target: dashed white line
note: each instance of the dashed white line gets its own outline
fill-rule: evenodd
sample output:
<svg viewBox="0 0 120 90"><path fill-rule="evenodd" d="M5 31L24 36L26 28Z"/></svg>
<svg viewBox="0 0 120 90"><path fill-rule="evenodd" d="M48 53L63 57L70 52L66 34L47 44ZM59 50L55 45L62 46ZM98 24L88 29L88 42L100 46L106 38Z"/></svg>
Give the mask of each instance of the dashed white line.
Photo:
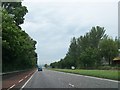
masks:
<svg viewBox="0 0 120 90"><path fill-rule="evenodd" d="M27 81L21 88L20 90L22 90L27 84L31 79L33 76L37 71L36 69L36 71Z"/></svg>
<svg viewBox="0 0 120 90"><path fill-rule="evenodd" d="M28 76L25 76L26 79Z"/></svg>
<svg viewBox="0 0 120 90"><path fill-rule="evenodd" d="M20 90L23 90L21 89L25 87L25 86L28 82L33 76L37 71L36 69L36 71L29 79L22 87ZM15 88L15 84L13 85L9 88L6 90L9 90L13 88L14 86ZM25 79L22 79L18 81L19 83L23 81ZM27 76L25 76L26 79L29 75L33 74L31 73Z"/></svg>
<svg viewBox="0 0 120 90"><path fill-rule="evenodd" d="M23 81L23 79L22 79L18 81L20 82L19 83Z"/></svg>
<svg viewBox="0 0 120 90"><path fill-rule="evenodd" d="M6 90L9 90L13 88L14 86L15 88L15 84L13 85L9 88Z"/></svg>

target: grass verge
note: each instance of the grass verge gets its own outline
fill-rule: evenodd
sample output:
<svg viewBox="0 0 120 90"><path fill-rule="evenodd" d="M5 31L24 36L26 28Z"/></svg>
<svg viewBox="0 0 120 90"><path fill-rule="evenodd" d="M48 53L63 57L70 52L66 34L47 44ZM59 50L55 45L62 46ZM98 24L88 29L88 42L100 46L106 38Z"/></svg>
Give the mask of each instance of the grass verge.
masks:
<svg viewBox="0 0 120 90"><path fill-rule="evenodd" d="M78 74L82 75L91 76L102 78L115 80L119 80L120 82L120 71L116 70L89 70L77 69L73 70L69 69L49 69L52 70L63 72L70 73Z"/></svg>

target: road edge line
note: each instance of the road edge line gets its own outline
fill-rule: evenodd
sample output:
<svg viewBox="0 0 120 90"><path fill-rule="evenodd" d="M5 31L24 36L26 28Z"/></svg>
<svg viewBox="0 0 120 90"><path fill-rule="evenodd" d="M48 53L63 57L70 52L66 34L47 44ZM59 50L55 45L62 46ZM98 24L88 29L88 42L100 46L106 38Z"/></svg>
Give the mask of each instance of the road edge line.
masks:
<svg viewBox="0 0 120 90"><path fill-rule="evenodd" d="M67 74L71 75L80 76L81 76L85 77L90 78L101 80L109 81L117 83L119 83L120 81L110 79L102 78L91 76L83 75L72 73L68 72L56 71L54 72L57 72ZM50 70L53 71L55 70Z"/></svg>
<svg viewBox="0 0 120 90"><path fill-rule="evenodd" d="M32 79L33 75L37 72L37 69L34 73L25 83L20 89L21 90L26 86L28 82Z"/></svg>

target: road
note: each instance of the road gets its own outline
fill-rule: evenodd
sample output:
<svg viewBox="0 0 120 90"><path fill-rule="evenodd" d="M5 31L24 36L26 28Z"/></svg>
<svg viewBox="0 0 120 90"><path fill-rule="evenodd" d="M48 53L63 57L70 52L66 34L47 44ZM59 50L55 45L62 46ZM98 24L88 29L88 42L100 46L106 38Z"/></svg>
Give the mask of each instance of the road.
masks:
<svg viewBox="0 0 120 90"><path fill-rule="evenodd" d="M4 90L8 89L8 90L12 87L13 88L21 88L26 81L32 76L30 75L34 75L33 74L36 70L36 68L32 69L28 69L28 70L17 71L8 73L4 73L2 76L2 89Z"/></svg>
<svg viewBox="0 0 120 90"><path fill-rule="evenodd" d="M42 71L36 71L30 79L24 84L22 88L118 88L118 82L113 80L109 80L96 78L92 77L94 78L91 77L79 75L66 73L55 71L48 70L44 70Z"/></svg>

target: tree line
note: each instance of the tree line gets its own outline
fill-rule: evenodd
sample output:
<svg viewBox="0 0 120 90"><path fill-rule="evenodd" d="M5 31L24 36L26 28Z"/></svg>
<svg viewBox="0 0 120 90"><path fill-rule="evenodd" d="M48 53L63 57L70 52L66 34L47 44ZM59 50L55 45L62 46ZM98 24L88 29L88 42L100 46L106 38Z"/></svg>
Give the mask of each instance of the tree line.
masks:
<svg viewBox="0 0 120 90"><path fill-rule="evenodd" d="M50 66L53 68L71 68L71 66L75 66L75 68L96 68L103 65L109 65L109 66L113 65L113 57L114 59L117 55L118 57L118 45L119 41L118 41L117 37L114 39L109 36L106 34L105 33L106 29L105 31L104 27L96 26L97 27L92 27L92 29L83 36L81 36L77 38L73 37L70 43L70 45L67 53L65 57L62 59L60 61L51 63Z"/></svg>
<svg viewBox="0 0 120 90"><path fill-rule="evenodd" d="M35 67L37 62L37 53L35 51L35 46L37 42L30 37L20 26L20 25L24 23L24 17L28 11L26 7L21 5L23 4L20 2L2 2L2 33L2 70L3 72L17 70L25 69Z"/></svg>

